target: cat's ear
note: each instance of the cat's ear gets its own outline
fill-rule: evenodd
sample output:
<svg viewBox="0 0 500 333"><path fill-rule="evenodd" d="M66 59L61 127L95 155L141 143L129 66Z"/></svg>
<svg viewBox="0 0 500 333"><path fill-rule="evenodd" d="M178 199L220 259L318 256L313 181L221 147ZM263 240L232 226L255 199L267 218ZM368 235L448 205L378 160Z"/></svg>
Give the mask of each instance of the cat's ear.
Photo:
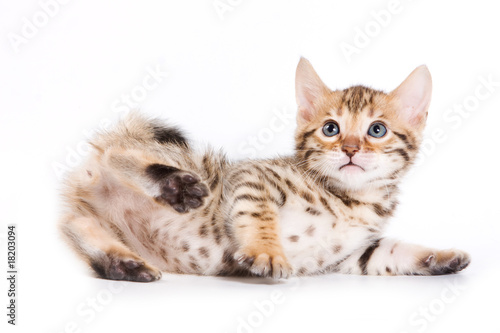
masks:
<svg viewBox="0 0 500 333"><path fill-rule="evenodd" d="M296 99L298 106L298 112L297 119L299 122L307 122L312 120L317 110L318 102L321 97L329 91L329 90L316 73L309 61L302 56L297 66L295 86L296 90Z"/></svg>
<svg viewBox="0 0 500 333"><path fill-rule="evenodd" d="M401 85L389 94L395 99L398 104L398 112L409 125L419 128L424 126L427 115L427 111L431 100L432 84L431 76L427 66L421 65L414 70L405 80Z"/></svg>

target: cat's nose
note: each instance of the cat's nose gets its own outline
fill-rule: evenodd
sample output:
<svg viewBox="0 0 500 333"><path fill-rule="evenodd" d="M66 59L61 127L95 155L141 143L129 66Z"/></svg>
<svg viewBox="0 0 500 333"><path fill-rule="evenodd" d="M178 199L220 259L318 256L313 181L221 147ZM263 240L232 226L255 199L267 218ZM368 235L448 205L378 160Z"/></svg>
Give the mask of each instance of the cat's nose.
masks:
<svg viewBox="0 0 500 333"><path fill-rule="evenodd" d="M344 151L348 157L351 157L355 155L359 150L359 146L355 145L351 145L345 144L342 147L342 151Z"/></svg>

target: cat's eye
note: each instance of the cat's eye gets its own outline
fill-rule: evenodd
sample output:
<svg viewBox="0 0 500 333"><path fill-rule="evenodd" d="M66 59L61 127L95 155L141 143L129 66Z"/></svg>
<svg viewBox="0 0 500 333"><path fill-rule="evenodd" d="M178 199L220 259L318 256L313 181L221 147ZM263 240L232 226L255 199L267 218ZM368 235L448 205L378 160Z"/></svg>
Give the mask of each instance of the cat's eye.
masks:
<svg viewBox="0 0 500 333"><path fill-rule="evenodd" d="M339 134L339 128L336 122L327 122L323 127L323 132L325 136L330 137L334 136L338 134Z"/></svg>
<svg viewBox="0 0 500 333"><path fill-rule="evenodd" d="M382 137L386 134L387 130L385 126L381 123L380 122L376 122L371 125L368 131L368 134L373 137L377 138L381 138Z"/></svg>

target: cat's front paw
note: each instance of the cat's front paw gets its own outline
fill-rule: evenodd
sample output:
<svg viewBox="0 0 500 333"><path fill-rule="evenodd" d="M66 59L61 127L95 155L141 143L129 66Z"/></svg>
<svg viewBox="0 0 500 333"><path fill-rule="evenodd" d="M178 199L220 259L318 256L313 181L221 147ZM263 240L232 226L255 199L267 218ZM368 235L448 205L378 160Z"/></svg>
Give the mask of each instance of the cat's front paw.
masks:
<svg viewBox="0 0 500 333"><path fill-rule="evenodd" d="M252 274L264 277L271 277L275 279L286 278L290 277L293 273L293 269L284 255L281 251L266 251L270 253L249 249L245 249L235 252L234 258L239 264L246 267Z"/></svg>
<svg viewBox="0 0 500 333"><path fill-rule="evenodd" d="M469 254L463 251L455 250L443 250L441 251L437 251L430 253L425 254L420 260L420 265L425 272L430 275L441 275L455 273L460 271L466 268L469 264L471 259Z"/></svg>
<svg viewBox="0 0 500 333"><path fill-rule="evenodd" d="M209 189L200 179L196 174L189 172L179 170L168 175L162 182L160 186L161 193L158 199L172 206L178 213L184 213L191 209L195 209L202 206L204 198L209 195Z"/></svg>

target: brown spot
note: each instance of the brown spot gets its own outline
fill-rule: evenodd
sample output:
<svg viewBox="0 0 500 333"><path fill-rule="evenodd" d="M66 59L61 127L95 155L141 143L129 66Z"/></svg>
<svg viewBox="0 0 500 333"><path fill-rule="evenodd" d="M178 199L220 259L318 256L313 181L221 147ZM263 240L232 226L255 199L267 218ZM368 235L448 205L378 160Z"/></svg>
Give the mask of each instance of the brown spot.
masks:
<svg viewBox="0 0 500 333"><path fill-rule="evenodd" d="M212 201L210 201L210 203L204 208L203 213L204 216L207 216L210 212L212 205Z"/></svg>
<svg viewBox="0 0 500 333"><path fill-rule="evenodd" d="M297 242L299 240L299 236L297 235L293 235L288 238L291 242Z"/></svg>
<svg viewBox="0 0 500 333"><path fill-rule="evenodd" d="M305 233L309 236L313 236L316 228L315 227L314 225L310 225L305 231Z"/></svg>
<svg viewBox="0 0 500 333"><path fill-rule="evenodd" d="M225 249L222 258L222 262L225 264L232 264L234 263L233 252L228 249Z"/></svg>
<svg viewBox="0 0 500 333"><path fill-rule="evenodd" d="M306 210L306 212L312 215L316 216L321 214L321 212L312 207L308 207Z"/></svg>
<svg viewBox="0 0 500 333"><path fill-rule="evenodd" d="M317 261L318 266L321 267L322 267L324 263L324 259L323 258L319 258Z"/></svg>
<svg viewBox="0 0 500 333"><path fill-rule="evenodd" d="M306 268L303 267L299 269L298 272L299 275L303 275L307 273L308 272Z"/></svg>
<svg viewBox="0 0 500 333"><path fill-rule="evenodd" d="M257 212L251 213L251 215L252 217L260 219L262 221L270 221L274 220L275 216L274 218L275 214L273 212L269 211L266 211L262 212Z"/></svg>
<svg viewBox="0 0 500 333"><path fill-rule="evenodd" d="M203 247L202 247L198 249L198 251L200 255L201 256L205 258L209 258L209 250L207 248Z"/></svg>
<svg viewBox="0 0 500 333"><path fill-rule="evenodd" d="M250 213L246 211L239 211L238 213L234 215L233 219L235 219L241 216L247 215Z"/></svg>
<svg viewBox="0 0 500 333"><path fill-rule="evenodd" d="M378 204L372 204L373 209L376 214L381 217L384 217L390 214L392 210L384 208L382 205Z"/></svg>
<svg viewBox="0 0 500 333"><path fill-rule="evenodd" d="M206 237L208 234L208 228L206 224L202 224L200 227L199 231L199 235L202 237Z"/></svg>
<svg viewBox="0 0 500 333"><path fill-rule="evenodd" d="M264 202L271 201L271 198L267 197L259 197L248 194L244 194L237 196L233 201L233 203L235 203L242 200L256 202Z"/></svg>
<svg viewBox="0 0 500 333"><path fill-rule="evenodd" d="M285 181L287 185L290 189L292 193L296 194L297 193L297 189L293 183L287 178L286 180L285 178Z"/></svg>
<svg viewBox="0 0 500 333"><path fill-rule="evenodd" d="M392 248L391 249L390 254L393 254L394 252L395 247L396 249L397 244L394 244Z"/></svg>
<svg viewBox="0 0 500 333"><path fill-rule="evenodd" d="M301 194L300 194L303 199L310 203L313 203L314 202L314 198L313 197L310 193L306 192L301 192Z"/></svg>
<svg viewBox="0 0 500 333"><path fill-rule="evenodd" d="M168 262L168 255L167 251L163 248L161 248L160 251L161 256L164 261L164 262L168 264L169 260Z"/></svg>
<svg viewBox="0 0 500 333"><path fill-rule="evenodd" d="M234 237L233 236L233 229L231 223L227 220L225 220L223 226L225 235L226 235L230 238Z"/></svg>
<svg viewBox="0 0 500 333"><path fill-rule="evenodd" d="M256 190L263 191L265 190L265 187L261 184L254 182L249 181L241 183L240 183L234 186L235 188L244 187L248 187Z"/></svg>
<svg viewBox="0 0 500 333"><path fill-rule="evenodd" d="M182 248L183 252L188 252L190 248L189 244L187 242L183 242L182 244Z"/></svg>
<svg viewBox="0 0 500 333"><path fill-rule="evenodd" d="M325 198L321 197L320 196L320 201L326 210L331 214L336 217L336 215L334 211L333 211L329 205L327 200Z"/></svg>
<svg viewBox="0 0 500 333"><path fill-rule="evenodd" d="M102 189L101 187L101 195L104 197L109 197L111 192L110 188L106 185L103 185Z"/></svg>
<svg viewBox="0 0 500 333"><path fill-rule="evenodd" d="M281 178L279 174L277 173L272 169L268 167L264 168L270 173L277 179L279 180L277 181L281 181Z"/></svg>
<svg viewBox="0 0 500 333"><path fill-rule="evenodd" d="M353 205L360 205L361 203L360 201L353 198L343 191L337 188L330 186L327 189L329 192L341 200L346 206L350 207Z"/></svg>
<svg viewBox="0 0 500 333"><path fill-rule="evenodd" d="M392 273L392 270L388 267L386 267L386 272L390 274Z"/></svg>
<svg viewBox="0 0 500 333"><path fill-rule="evenodd" d="M78 205L78 210L79 210L85 213L89 213L93 215L97 215L97 211L94 206L87 201L83 199L78 199L79 207Z"/></svg>
<svg viewBox="0 0 500 333"><path fill-rule="evenodd" d="M200 267L196 262L193 261L191 262L190 263L191 270L192 268L193 270L198 272L200 269Z"/></svg>
<svg viewBox="0 0 500 333"><path fill-rule="evenodd" d="M219 228L220 227L214 226L213 231L216 243L219 244L220 244L221 239L222 235Z"/></svg>
<svg viewBox="0 0 500 333"><path fill-rule="evenodd" d="M342 249L342 246L340 245L334 245L332 248L332 252L335 254L339 253Z"/></svg>

